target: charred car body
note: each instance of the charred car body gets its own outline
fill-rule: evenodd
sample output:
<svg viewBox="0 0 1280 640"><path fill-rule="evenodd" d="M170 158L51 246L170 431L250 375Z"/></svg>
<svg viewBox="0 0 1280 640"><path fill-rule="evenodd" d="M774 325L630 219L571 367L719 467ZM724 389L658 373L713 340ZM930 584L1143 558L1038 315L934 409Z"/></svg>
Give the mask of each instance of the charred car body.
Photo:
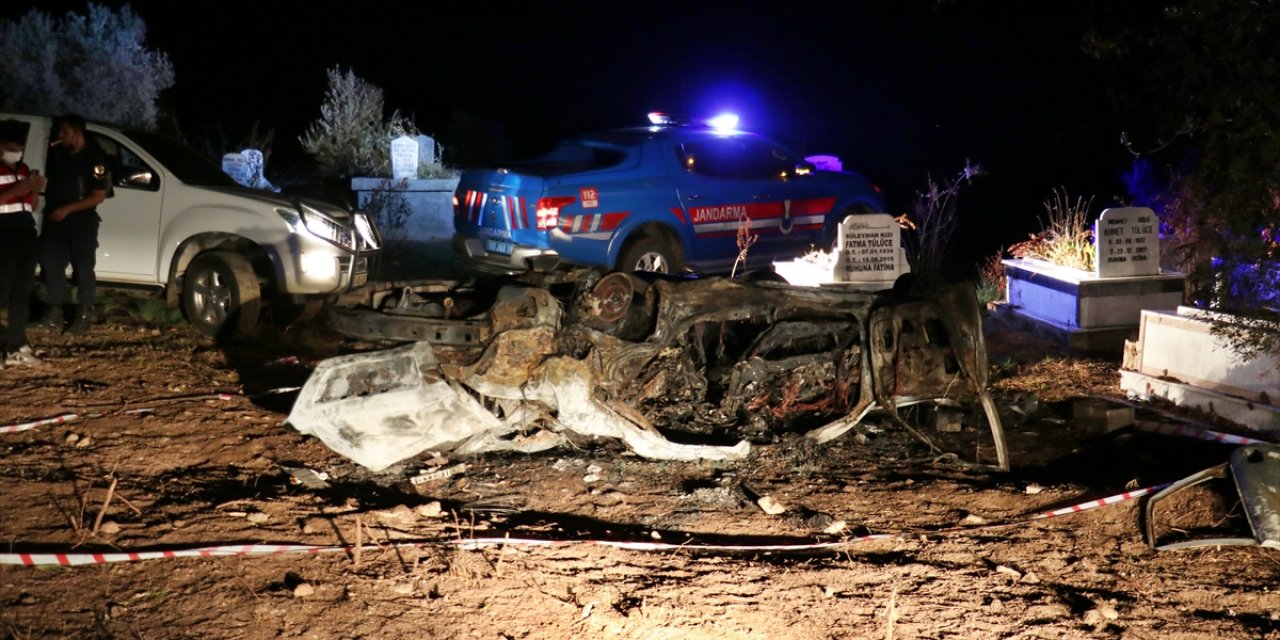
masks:
<svg viewBox="0 0 1280 640"><path fill-rule="evenodd" d="M898 299L890 292L863 292L838 288L801 288L773 282L723 278L674 279L581 270L554 286L532 286L513 281L501 288L444 286L401 290L383 300L383 308L334 317L339 331L362 338L416 340L414 344L378 352L338 357L321 363L300 394L289 421L300 431L316 435L333 449L375 472L426 450L467 452L548 449L580 436L620 438L640 455L653 459L731 459L746 456L750 439L776 431L804 431L817 443L840 437L877 406L905 429L912 428L897 417L897 407L941 398L966 399L980 403L991 429L990 462L1009 467L1000 419L987 389L987 367L978 306L971 286L950 287L927 297ZM676 443L672 439L723 442L719 445ZM488 301L474 302L485 291L496 291Z"/></svg>

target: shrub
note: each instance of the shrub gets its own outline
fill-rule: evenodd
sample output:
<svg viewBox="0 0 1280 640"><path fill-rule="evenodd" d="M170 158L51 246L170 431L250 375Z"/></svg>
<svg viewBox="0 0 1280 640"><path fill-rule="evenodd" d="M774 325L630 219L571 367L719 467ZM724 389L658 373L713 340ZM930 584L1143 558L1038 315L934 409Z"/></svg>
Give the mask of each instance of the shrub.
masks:
<svg viewBox="0 0 1280 640"><path fill-rule="evenodd" d="M913 213L905 222L904 227L914 231L912 238L917 270L938 269L941 265L945 250L959 225L957 202L961 186L969 183L976 177L984 174L982 166L966 159L963 167L952 179L941 185L930 176L927 177L927 191L917 193Z"/></svg>
<svg viewBox="0 0 1280 640"><path fill-rule="evenodd" d="M1046 210L1046 217L1041 220L1041 231L1030 235L1029 239L1009 247L1009 253L1020 258L1037 258L1058 265L1092 272L1095 267L1095 254L1089 210L1094 198L1077 197L1073 203L1065 188L1053 189L1053 196L1043 203Z"/></svg>
<svg viewBox="0 0 1280 640"><path fill-rule="evenodd" d="M978 301L983 306L1005 298L1007 284L1005 270L1003 262L1004 250L1003 248L983 261L979 268L978 279L976 290Z"/></svg>
<svg viewBox="0 0 1280 640"><path fill-rule="evenodd" d="M344 71L335 66L327 71L329 86L322 104L320 118L311 124L300 140L304 149L316 158L322 173L332 176L348 177L359 176L391 177L391 164L389 144L392 139L404 135L412 137L421 135L412 120L396 111L383 120L384 102L382 89L357 77L351 69ZM420 178L451 176L451 171L442 165L438 146L433 157L420 158L418 172Z"/></svg>
<svg viewBox="0 0 1280 640"><path fill-rule="evenodd" d="M174 84L174 70L165 54L145 47L146 25L127 5L117 10L90 3L86 14L69 13L59 19L34 9L16 21L0 21L0 80L0 108L11 111L45 114L77 113L87 118L131 126L150 127L155 125L159 93Z"/></svg>

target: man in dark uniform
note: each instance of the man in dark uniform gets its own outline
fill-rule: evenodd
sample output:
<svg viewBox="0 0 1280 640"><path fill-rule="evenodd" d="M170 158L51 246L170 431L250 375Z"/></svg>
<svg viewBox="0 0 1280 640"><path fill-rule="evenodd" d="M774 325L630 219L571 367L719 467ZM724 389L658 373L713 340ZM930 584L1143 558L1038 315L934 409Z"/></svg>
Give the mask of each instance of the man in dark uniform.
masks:
<svg viewBox="0 0 1280 640"><path fill-rule="evenodd" d="M66 267L71 264L78 282L77 297L77 314L68 331L75 334L86 333L92 322L96 289L95 268L100 218L95 208L104 201L110 187L110 177L105 159L97 146L86 139L85 120L77 115L66 115L58 120L56 145L51 148L47 164L47 186L40 242L40 260L50 311L44 326L61 329L63 325L63 306L67 296Z"/></svg>

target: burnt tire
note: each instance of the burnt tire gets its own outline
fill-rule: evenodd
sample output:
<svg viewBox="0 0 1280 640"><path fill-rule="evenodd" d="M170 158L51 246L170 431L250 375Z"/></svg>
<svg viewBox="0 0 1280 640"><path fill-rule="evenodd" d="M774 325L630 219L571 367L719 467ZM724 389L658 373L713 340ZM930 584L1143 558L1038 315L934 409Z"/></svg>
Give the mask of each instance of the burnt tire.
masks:
<svg viewBox="0 0 1280 640"><path fill-rule="evenodd" d="M181 298L183 310L188 320L198 332L207 336L224 338L250 334L257 326L261 310L261 293L258 279L246 257L230 251L211 251L198 255L186 270Z"/></svg>
<svg viewBox="0 0 1280 640"><path fill-rule="evenodd" d="M639 239L632 243L623 251L616 267L618 271L629 273L638 271L667 274L671 274L676 271L675 254L666 242L657 238L645 237Z"/></svg>

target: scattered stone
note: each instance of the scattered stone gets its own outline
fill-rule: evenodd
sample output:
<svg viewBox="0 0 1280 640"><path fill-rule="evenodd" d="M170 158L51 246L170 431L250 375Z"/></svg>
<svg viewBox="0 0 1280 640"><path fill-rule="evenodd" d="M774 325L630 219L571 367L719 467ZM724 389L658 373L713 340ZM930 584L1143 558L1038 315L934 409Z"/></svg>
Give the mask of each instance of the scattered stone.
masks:
<svg viewBox="0 0 1280 640"><path fill-rule="evenodd" d="M422 505L418 506L416 511L419 517L426 518L437 518L442 516L443 512L442 506L439 501L431 501Z"/></svg>
<svg viewBox="0 0 1280 640"><path fill-rule="evenodd" d="M958 412L939 409L932 413L933 425L936 431L943 433L960 433L963 429L962 416Z"/></svg>
<svg viewBox="0 0 1280 640"><path fill-rule="evenodd" d="M661 540L662 538L661 534L659 531L653 530L655 531L651 531L650 535L652 539L657 540Z"/></svg>
<svg viewBox="0 0 1280 640"><path fill-rule="evenodd" d="M91 437L85 436L77 441L74 446L78 449L84 449L92 445L93 441Z"/></svg>
<svg viewBox="0 0 1280 640"><path fill-rule="evenodd" d="M65 445L70 446L75 445L80 439L80 435L73 432L72 433L68 433L65 439Z"/></svg>
<svg viewBox="0 0 1280 640"><path fill-rule="evenodd" d="M763 496L757 500L757 504L766 514L773 515L779 515L785 513L787 508L771 496Z"/></svg>
<svg viewBox="0 0 1280 640"><path fill-rule="evenodd" d="M1021 582L1028 584L1039 584L1040 580L1036 574L1032 572L1028 572L1022 576Z"/></svg>
<svg viewBox="0 0 1280 640"><path fill-rule="evenodd" d="M240 518L244 518L248 516L248 512L242 511L227 511L226 513L229 517Z"/></svg>
<svg viewBox="0 0 1280 640"><path fill-rule="evenodd" d="M603 507L610 507L617 506L625 502L625 496L619 492L610 490L598 492L593 490L597 497L592 501L596 506Z"/></svg>
<svg viewBox="0 0 1280 640"><path fill-rule="evenodd" d="M246 517L249 522L255 524L261 524L266 523L269 519L269 515L262 512L255 512L246 515Z"/></svg>
<svg viewBox="0 0 1280 640"><path fill-rule="evenodd" d="M1083 618L1083 622L1088 625L1095 627L1100 627L1105 625L1107 621L1106 617L1100 609L1094 608L1084 613Z"/></svg>
<svg viewBox="0 0 1280 640"><path fill-rule="evenodd" d="M996 568L996 572L1002 574L1007 575L1017 580L1022 578L1023 574L1015 569L1002 565L998 565Z"/></svg>
<svg viewBox="0 0 1280 640"><path fill-rule="evenodd" d="M378 511L374 513L378 519L387 524L412 525L417 518L417 514L406 505L401 504L391 509Z"/></svg>
<svg viewBox="0 0 1280 640"><path fill-rule="evenodd" d="M188 523L184 520L180 519L176 519L171 522L171 526L176 529L184 528Z"/></svg>
<svg viewBox="0 0 1280 640"><path fill-rule="evenodd" d="M1025 493L1028 495L1036 495L1044 491L1044 487L1036 483L1029 483L1025 488Z"/></svg>
<svg viewBox="0 0 1280 640"><path fill-rule="evenodd" d="M1088 434L1104 434L1133 424L1135 417L1134 407L1118 405L1099 399L1082 399L1076 401L1072 406L1073 420L1078 428Z"/></svg>
<svg viewBox="0 0 1280 640"><path fill-rule="evenodd" d="M847 523L843 520L836 520L823 530L823 534L834 535L844 531L847 527Z"/></svg>
<svg viewBox="0 0 1280 640"><path fill-rule="evenodd" d="M590 474L600 474L603 470L603 468L595 464L591 464L586 468L586 472Z"/></svg>
<svg viewBox="0 0 1280 640"><path fill-rule="evenodd" d="M968 514L958 523L962 526L979 526L987 524L988 520L975 514Z"/></svg>
<svg viewBox="0 0 1280 640"><path fill-rule="evenodd" d="M997 613L1003 611L1004 607L1003 601L998 598L993 598L989 606L992 612Z"/></svg>
<svg viewBox="0 0 1280 640"><path fill-rule="evenodd" d="M862 433L857 433L854 437L855 443L861 445L866 445L869 441L868 436Z"/></svg>
<svg viewBox="0 0 1280 640"><path fill-rule="evenodd" d="M106 535L114 535L120 532L121 528L119 524L111 520L104 520L99 528L99 532Z"/></svg>
<svg viewBox="0 0 1280 640"><path fill-rule="evenodd" d="M33 605L38 603L39 599L35 596L28 593L24 593L20 595L18 600L18 604L23 605Z"/></svg>
<svg viewBox="0 0 1280 640"><path fill-rule="evenodd" d="M306 582L302 582L295 587L293 592L294 598L306 598L315 594L315 588L310 584Z"/></svg>
<svg viewBox="0 0 1280 640"><path fill-rule="evenodd" d="M588 484L596 482L600 480L599 474L595 473L589 473L583 476L583 481Z"/></svg>

